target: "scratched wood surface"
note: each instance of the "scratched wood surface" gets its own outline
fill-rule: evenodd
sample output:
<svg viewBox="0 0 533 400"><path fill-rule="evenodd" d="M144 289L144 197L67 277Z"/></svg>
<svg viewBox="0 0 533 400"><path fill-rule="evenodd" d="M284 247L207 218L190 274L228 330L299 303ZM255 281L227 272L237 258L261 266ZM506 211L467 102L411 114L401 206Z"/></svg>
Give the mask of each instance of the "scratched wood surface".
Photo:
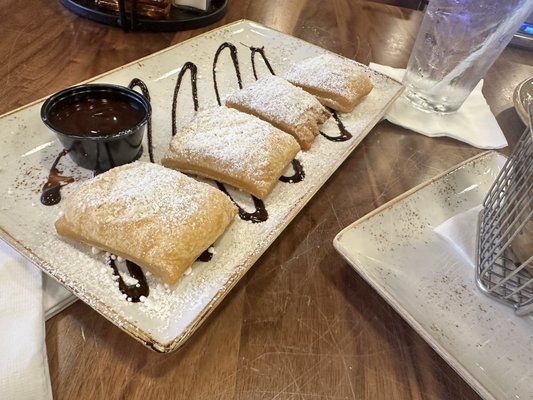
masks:
<svg viewBox="0 0 533 400"><path fill-rule="evenodd" d="M156 354L143 347L80 301L46 323L47 348L54 399L478 399L477 395L334 251L331 240L343 227L414 186L480 151L450 139L431 139L381 121L353 153L182 349L169 355ZM127 32L76 17L53 0L14 1L4 0L0 6L0 114L58 90L224 24L246 17L365 63L374 62L404 67L422 16L421 12L373 2L346 0L230 0L226 18L207 28L175 33ZM524 127L512 107L512 91L519 82L533 74L533 59L530 52L508 48L487 75L484 93L512 147Z"/></svg>

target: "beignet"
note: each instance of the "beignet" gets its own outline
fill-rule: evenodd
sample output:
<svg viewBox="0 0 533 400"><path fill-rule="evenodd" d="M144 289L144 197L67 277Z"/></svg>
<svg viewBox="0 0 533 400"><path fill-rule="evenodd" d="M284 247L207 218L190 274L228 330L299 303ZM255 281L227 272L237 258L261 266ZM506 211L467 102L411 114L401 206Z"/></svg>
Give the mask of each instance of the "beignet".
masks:
<svg viewBox="0 0 533 400"><path fill-rule="evenodd" d="M212 179L234 186L259 198L265 198L301 147L292 136L253 116L223 106L199 111L193 120L173 137L168 150L161 162L165 166Z"/></svg>
<svg viewBox="0 0 533 400"><path fill-rule="evenodd" d="M293 84L300 87L314 96L324 105L338 111L345 112L351 112L364 96L368 95L371 91L373 86L367 73L364 68L355 61L336 55L329 53L307 59L295 64L285 72L281 76Z"/></svg>
<svg viewBox="0 0 533 400"><path fill-rule="evenodd" d="M63 214L54 224L59 235L75 240L112 253L132 261L170 285L175 284L184 272L224 231L236 214L237 209L225 194L207 184L198 182L183 174L156 164L141 162L136 162L114 168L80 185L66 200Z"/></svg>
<svg viewBox="0 0 533 400"><path fill-rule="evenodd" d="M283 79L273 75L269 75L258 80L246 87L231 94L225 101L226 106L254 115L259 118L292 135L297 141L302 149L306 150L310 148L315 138L319 133L318 125L323 123L332 115L313 96Z"/></svg>

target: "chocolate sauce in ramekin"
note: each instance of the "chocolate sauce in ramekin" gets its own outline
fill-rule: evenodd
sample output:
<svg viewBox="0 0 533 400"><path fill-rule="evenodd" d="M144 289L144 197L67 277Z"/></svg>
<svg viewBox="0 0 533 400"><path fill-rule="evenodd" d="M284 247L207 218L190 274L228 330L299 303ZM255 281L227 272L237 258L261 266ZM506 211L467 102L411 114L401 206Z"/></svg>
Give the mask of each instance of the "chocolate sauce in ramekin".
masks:
<svg viewBox="0 0 533 400"><path fill-rule="evenodd" d="M90 97L85 96L79 99L75 97L66 101L62 101L54 108L54 112L48 116L50 123L54 125L58 131L71 135L83 137L100 137L114 135L129 129L141 123L145 116L145 112L141 109L131 100L120 94L110 91L106 92L93 92Z"/></svg>

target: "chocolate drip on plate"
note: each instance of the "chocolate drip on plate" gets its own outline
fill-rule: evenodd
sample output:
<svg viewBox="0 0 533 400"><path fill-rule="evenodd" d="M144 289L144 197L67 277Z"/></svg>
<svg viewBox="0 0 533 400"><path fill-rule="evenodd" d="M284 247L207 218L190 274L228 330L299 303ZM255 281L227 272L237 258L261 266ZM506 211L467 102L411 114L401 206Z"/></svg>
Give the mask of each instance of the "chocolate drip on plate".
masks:
<svg viewBox="0 0 533 400"><path fill-rule="evenodd" d="M217 181L216 180L217 187L221 190L237 205L239 212L239 217L243 220L255 223L265 222L268 218L268 212L267 212L263 201L253 196L252 197L256 210L252 213L248 213L239 205L235 201L231 196L223 184ZM222 51L227 48L230 52L237 79L238 85L241 90L243 88L237 53L237 48L232 44L228 42L224 42L217 50L214 58L212 71L213 75L214 88L218 104L221 105L221 101L218 86L216 74L217 65L219 57Z"/></svg>
<svg viewBox="0 0 533 400"><path fill-rule="evenodd" d="M107 259L108 264L112 267L114 276L116 277L119 284L119 290L132 302L139 302L141 297L148 297L149 293L149 287L144 274L138 265L128 260L125 261L129 273L131 277L137 280L137 283L130 285L126 284L119 271L114 259L110 255Z"/></svg>
<svg viewBox="0 0 533 400"><path fill-rule="evenodd" d="M263 201L259 199L254 196L251 196L253 200L255 208L254 212L250 213L246 211L238 204L235 201L228 192L224 185L217 181L215 181L219 189L229 196L232 201L238 208L239 216L242 220L249 221L253 223L258 223L265 222L268 218L268 213L266 209Z"/></svg>
<svg viewBox="0 0 533 400"><path fill-rule="evenodd" d="M218 105L222 104L221 102L216 75L216 72L218 60L221 53L224 49L228 48L230 52L231 57L235 71L239 88L242 89L243 87L242 82L238 60L237 52L237 48L232 43L226 42L220 45L215 54L212 69L214 88Z"/></svg>
<svg viewBox="0 0 533 400"><path fill-rule="evenodd" d="M63 157L68 153L68 149L63 149L56 158L50 170L47 181L42 188L42 192L40 200L43 205L50 206L59 203L61 199L60 188L70 183L74 182L74 178L71 176L62 176L57 166L62 157Z"/></svg>
<svg viewBox="0 0 533 400"><path fill-rule="evenodd" d="M302 181L305 177L305 172L302 165L299 160L293 158L292 162L292 166L294 170L294 174L291 176L286 176L282 175L279 179L281 181L287 183L297 183Z"/></svg>
<svg viewBox="0 0 533 400"><path fill-rule="evenodd" d="M118 282L120 292L127 296L128 300L135 303L141 301L141 297L148 297L150 292L148 283L142 269L135 263L129 260L125 260L129 275L137 281L137 283L129 285L125 282L120 272L119 271L115 261L116 257L109 255L106 260L107 264L113 269L113 274L116 278ZM207 248L197 259L197 261L208 262L212 259L213 254Z"/></svg>
<svg viewBox="0 0 533 400"><path fill-rule="evenodd" d="M292 159L292 165L295 173L291 176L280 176L279 180L286 183L297 183L302 181L305 177L305 172L301 163L296 159ZM264 47L259 48L255 47L250 47L252 68L254 76L257 81L258 77L257 72L255 61L255 55L260 54L268 69L272 75L276 75L267 57L265 52Z"/></svg>
<svg viewBox="0 0 533 400"><path fill-rule="evenodd" d="M254 47L250 47L251 55L251 60L254 77L257 81L258 78L255 61L255 56L258 52L260 54L266 66L272 75L276 75L268 59L265 54L264 47L258 48Z"/></svg>
<svg viewBox="0 0 533 400"><path fill-rule="evenodd" d="M183 66L178 75L177 80L175 87L173 96L172 111L172 136L175 136L177 132L177 120L176 116L177 108L177 102L178 94L180 90L183 77L186 71L190 71L190 77L192 94L192 98L195 111L198 111L199 106L197 84L197 67L194 63L190 62L186 62Z"/></svg>
<svg viewBox="0 0 533 400"><path fill-rule="evenodd" d="M319 133L327 139L334 142L343 142L348 140L352 138L353 136L346 128L344 124L335 110L328 108L329 110L332 114L335 120L340 133L339 136L330 136L321 131Z"/></svg>
<svg viewBox="0 0 533 400"><path fill-rule="evenodd" d="M198 256L197 261L205 262L209 262L212 258L213 257L213 253L210 252L209 249L206 249L203 253Z"/></svg>
<svg viewBox="0 0 533 400"><path fill-rule="evenodd" d="M152 115L150 114L148 118L147 125L147 137L149 157L150 162L154 163L153 149L152 128ZM135 77L128 86L131 90L135 87L139 87L143 95L147 100L149 102L151 102L149 91L145 83L141 80ZM137 158L139 158L142 152L140 152ZM97 171L94 172L97 174Z"/></svg>

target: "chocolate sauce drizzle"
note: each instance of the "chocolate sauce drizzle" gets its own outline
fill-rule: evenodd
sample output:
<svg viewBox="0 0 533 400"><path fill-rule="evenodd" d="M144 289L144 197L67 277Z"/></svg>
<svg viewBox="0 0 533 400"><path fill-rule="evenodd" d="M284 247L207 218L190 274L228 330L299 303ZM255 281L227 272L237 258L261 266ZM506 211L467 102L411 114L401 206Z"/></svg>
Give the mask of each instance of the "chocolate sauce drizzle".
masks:
<svg viewBox="0 0 533 400"><path fill-rule="evenodd" d="M352 138L353 136L346 128L344 124L336 111L330 108L327 109L332 113L332 114L335 120L340 133L339 136L330 136L325 133L321 131L319 133L327 139L334 142L343 142L348 140Z"/></svg>
<svg viewBox="0 0 533 400"><path fill-rule="evenodd" d="M272 75L276 75L268 59L265 54L264 47L259 48L255 47L249 47L251 54L251 61L254 77L257 81L258 78L255 61L255 55L258 53L262 58L266 66Z"/></svg>
<svg viewBox="0 0 533 400"><path fill-rule="evenodd" d="M177 98L180 90L183 77L186 71L190 71L191 77L192 94L195 112L199 109L199 104L197 94L197 66L191 62L186 62L183 66L178 76L173 96L172 113L172 136L175 136L177 132L177 119L176 115L177 109ZM238 60L236 47L232 43L224 42L216 51L212 67L212 72L214 88L218 105L221 105L221 102L216 73L216 68L221 52L225 49L229 49L232 61L235 70L238 86L242 89L242 82ZM252 213L246 212L242 207L238 205L228 192L222 182L214 181L217 185L236 205L239 210L239 215L241 219L257 223L266 221L268 218L268 214L262 201L252 196L256 210ZM199 256L198 260L203 261L210 261L212 254L206 251Z"/></svg>
<svg viewBox="0 0 533 400"><path fill-rule="evenodd" d="M279 178L280 181L286 183L297 183L302 181L305 177L305 173L302 164L297 160L293 158L292 164L294 171L293 175L288 177L283 175ZM255 47L249 47L251 54L251 60L253 73L256 80L258 80L258 76L255 62L255 58L256 54L260 55L269 71L272 75L276 75L265 53L264 47L259 48Z"/></svg>
<svg viewBox="0 0 533 400"><path fill-rule="evenodd" d="M130 301L135 303L139 302L141 297L148 297L149 293L149 288L144 273L138 265L128 260L125 260L128 271L131 277L137 280L136 284L129 285L125 283L112 256L108 256L106 262L110 265L113 270L113 274L117 279L121 293L125 294Z"/></svg>
<svg viewBox="0 0 533 400"><path fill-rule="evenodd" d="M253 200L255 208L254 212L250 213L246 211L234 200L225 187L223 183L215 181L219 189L223 191L233 202L238 207L239 217L243 220L255 223L260 223L266 221L268 218L268 214L263 201L253 196L251 196ZM219 57L222 51L227 48L230 52L239 88L243 88L237 53L237 48L233 44L226 42L219 46L215 54L212 69L214 88L218 105L221 105L221 101L218 86L216 74L216 69Z"/></svg>
<svg viewBox="0 0 533 400"><path fill-rule="evenodd" d="M224 42L224 43L220 45L215 54L212 69L214 88L218 105L222 104L221 102L216 75L216 68L220 54L224 49L228 48L230 52L231 57L235 71L239 88L242 89L243 87L240 71L238 60L237 52L237 48L233 44L228 42Z"/></svg>
<svg viewBox="0 0 533 400"><path fill-rule="evenodd" d="M295 173L291 176L287 176L283 175L278 179L281 181L287 183L297 183L302 181L305 177L305 172L302 165L299 160L295 159L292 160L292 165L294 172Z"/></svg>
<svg viewBox="0 0 533 400"><path fill-rule="evenodd" d="M205 249L203 253L199 255L196 261L207 262L208 262L212 259L213 255L214 254L210 252L209 249Z"/></svg>
<svg viewBox="0 0 533 400"><path fill-rule="evenodd" d="M259 199L254 196L251 196L253 200L255 208L254 212L250 213L246 211L238 204L235 201L228 192L224 185L216 180L215 182L219 189L225 193L233 202L238 208L239 216L242 220L249 221L253 223L258 223L265 222L268 218L268 213L266 209L263 201Z"/></svg>
<svg viewBox="0 0 533 400"><path fill-rule="evenodd" d="M183 77L186 71L190 71L191 88L192 92L192 98L195 111L198 111L199 106L197 84L197 67L194 63L190 62L186 62L183 66L178 75L173 95L172 112L172 136L175 136L177 132L177 119L176 115L177 109L177 100L178 94L180 90Z"/></svg>
<svg viewBox="0 0 533 400"><path fill-rule="evenodd" d="M135 263L129 260L125 260L129 275L133 278L137 280L137 283L130 285L126 284L120 272L119 271L115 261L116 258L109 254L106 258L106 262L113 270L113 275L116 277L119 284L119 289L121 293L125 294L130 301L135 303L140 301L141 297L148 297L150 290L145 276L141 268ZM207 248L197 259L197 261L208 262L212 259L213 254Z"/></svg>
<svg viewBox="0 0 533 400"><path fill-rule="evenodd" d="M172 136L175 136L177 132L177 119L176 115L177 109L177 98L181 88L181 84L185 72L189 70L191 74L191 79L192 93L195 111L199 109L199 104L197 94L197 66L191 62L186 62L183 66L178 76L173 96L172 113ZM215 181L217 185L237 206L239 210L239 216L244 220L248 220L256 223L268 220L268 214L262 201L252 196L256 210L252 213L247 212L239 206L227 191L223 183ZM239 69L237 55L237 49L232 43L223 43L217 50L213 64L213 82L218 104L221 105L220 95L218 89L216 74L216 68L219 56L222 51L227 48L230 50L232 61L234 66L239 87L242 88L242 82ZM210 261L212 254L206 251L198 257L198 261Z"/></svg>
<svg viewBox="0 0 533 400"><path fill-rule="evenodd" d="M50 170L47 181L43 186L41 195L40 200L43 205L49 206L57 204L60 202L61 198L60 188L65 185L69 183L74 182L74 177L70 176L62 176L57 166L62 157L63 157L68 153L68 149L63 149L60 153L56 158Z"/></svg>
<svg viewBox="0 0 533 400"><path fill-rule="evenodd" d="M149 157L150 162L154 163L153 147L152 130L152 115L150 114L148 118L147 125L147 137ZM151 101L149 91L145 83L141 80L137 78L133 78L128 87L132 89L137 86L141 91L143 95L150 104ZM142 153L140 153L138 157L139 158Z"/></svg>

